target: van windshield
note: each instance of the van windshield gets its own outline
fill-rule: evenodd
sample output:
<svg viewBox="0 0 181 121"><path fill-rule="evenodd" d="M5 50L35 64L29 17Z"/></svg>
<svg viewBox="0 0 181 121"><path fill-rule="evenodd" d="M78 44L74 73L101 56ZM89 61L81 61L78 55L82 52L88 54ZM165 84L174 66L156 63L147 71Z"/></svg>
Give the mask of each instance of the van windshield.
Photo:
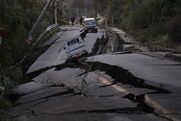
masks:
<svg viewBox="0 0 181 121"><path fill-rule="evenodd" d="M85 23L83 24L88 25L95 25L96 24L94 20L87 20L83 22Z"/></svg>

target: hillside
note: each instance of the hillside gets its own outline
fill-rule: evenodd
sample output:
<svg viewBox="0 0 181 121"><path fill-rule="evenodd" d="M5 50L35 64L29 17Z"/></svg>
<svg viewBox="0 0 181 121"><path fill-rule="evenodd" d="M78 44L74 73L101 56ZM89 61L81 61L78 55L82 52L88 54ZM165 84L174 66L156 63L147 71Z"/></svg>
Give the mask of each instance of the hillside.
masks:
<svg viewBox="0 0 181 121"><path fill-rule="evenodd" d="M180 45L181 41L181 1L179 0L124 0L120 1L116 0L96 0L97 6L97 8L102 15L108 17L108 23L111 23L112 17L114 20L114 25L121 28L125 30L138 41L145 43L152 46L152 48L158 49L159 48L173 48L178 50L181 51Z"/></svg>

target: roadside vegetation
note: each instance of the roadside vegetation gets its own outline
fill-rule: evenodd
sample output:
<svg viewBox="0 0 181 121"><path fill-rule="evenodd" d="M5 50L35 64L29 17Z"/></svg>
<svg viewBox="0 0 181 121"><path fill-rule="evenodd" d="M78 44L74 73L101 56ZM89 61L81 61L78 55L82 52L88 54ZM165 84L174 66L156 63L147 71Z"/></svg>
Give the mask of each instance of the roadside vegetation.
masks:
<svg viewBox="0 0 181 121"><path fill-rule="evenodd" d="M181 1L179 0L103 0L96 0L97 5L97 9L102 15L107 17L108 19L108 24L111 25L113 20L115 26L119 27L125 30L129 35L134 36L135 40L146 44L150 46L150 48L155 49L168 48L175 49L181 52Z"/></svg>
<svg viewBox="0 0 181 121"><path fill-rule="evenodd" d="M1 46L1 56L0 60L1 66L6 67L14 64L24 55L28 48L26 46L26 39L28 35L28 33L31 28L33 23L34 23L42 9L43 6L41 5L43 4L41 0L30 0L32 1L24 0L0 0L0 27L4 29L5 35L3 38L3 42Z"/></svg>
<svg viewBox="0 0 181 121"><path fill-rule="evenodd" d="M26 43L26 39L28 35L28 33L38 16L41 11L44 4L42 0L0 0L0 28L3 29L4 33L5 33L2 39L3 42L0 46L0 120L3 121L7 120L6 109L12 105L10 101L8 100L7 96L8 90L15 86L16 85L24 82L28 79L24 76L23 68L21 64L25 59L26 55L32 51L30 46Z"/></svg>

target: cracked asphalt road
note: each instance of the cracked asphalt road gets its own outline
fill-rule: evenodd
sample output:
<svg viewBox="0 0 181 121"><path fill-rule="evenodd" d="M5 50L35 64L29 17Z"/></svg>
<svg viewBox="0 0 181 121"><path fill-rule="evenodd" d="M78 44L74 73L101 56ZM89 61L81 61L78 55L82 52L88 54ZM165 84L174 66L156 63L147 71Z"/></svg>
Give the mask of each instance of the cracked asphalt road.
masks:
<svg viewBox="0 0 181 121"><path fill-rule="evenodd" d="M111 82L111 77L110 77L102 72L96 71L97 72L92 72L88 74L86 78L87 86L84 87L84 96L81 95L80 91L73 87L70 91L70 89L62 85L58 86L54 86L42 89L25 95L20 97L16 102L18 105L12 109L10 113L16 120L21 121L48 121L52 120L59 121L69 121L73 120L82 121L88 120L93 121L101 120L112 121L118 121L116 120L124 121L126 120L131 121L142 120L147 119L147 121L152 121L153 119L159 121L165 121L165 119L160 118L155 115L150 111L143 108L138 108L138 104L133 102L127 98L123 98L128 94L120 92L119 87L115 88L111 86L107 86L107 84L99 80L99 76L109 79ZM69 74L74 73L76 69L69 69ZM78 80L73 80L68 87L72 86L73 81L76 85ZM62 69L66 74L67 69ZM140 117L136 119L136 120L132 117ZM66 76L65 74L61 76ZM80 86L76 88L81 88ZM62 73L64 72L59 72Z"/></svg>
<svg viewBox="0 0 181 121"><path fill-rule="evenodd" d="M35 73L36 76L33 77L31 82L21 85L13 89L14 94L18 95L17 99L15 102L16 106L11 109L9 113L13 120L18 121L98 121L169 121L167 120L179 121L181 109L179 105L175 106L171 99L174 99L175 103L179 104L180 100L179 92L181 91L180 86L180 69L179 62L175 62L167 60L162 60L152 57L144 55L132 53L114 54L104 54L90 57L85 61L66 63L66 54L62 48L64 42L66 41L82 29L80 26L61 26L62 31L51 38L42 45L43 46L51 45L33 64L28 70L27 74ZM101 38L105 32L101 29L99 29L98 33L87 33L84 39L85 43L90 54L95 50L96 42L97 38ZM169 76L170 73L177 75L173 77ZM157 70L161 74L156 74ZM41 71L38 74L37 71Z"/></svg>

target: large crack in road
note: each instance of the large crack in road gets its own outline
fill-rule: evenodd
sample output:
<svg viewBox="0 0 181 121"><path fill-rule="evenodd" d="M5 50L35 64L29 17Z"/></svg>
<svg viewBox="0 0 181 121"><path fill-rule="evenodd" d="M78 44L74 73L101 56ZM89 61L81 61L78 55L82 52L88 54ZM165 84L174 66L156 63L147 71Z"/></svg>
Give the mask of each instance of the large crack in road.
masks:
<svg viewBox="0 0 181 121"><path fill-rule="evenodd" d="M71 116L75 115L79 116L77 120L83 121L87 116L91 121L91 118L86 114L94 115L98 118L103 116L108 119L114 115L118 114L122 116L126 115L126 120L137 120L133 118L128 118L132 115L144 115L148 121L152 121L152 119L160 121L170 120L173 121L179 120L173 116L169 110L165 108L155 101L146 94L163 94L167 95L172 93L171 90L166 89L158 84L158 85L152 85L145 80L136 76L127 70L121 67L107 64L99 62L91 62L87 60L88 57L100 54L109 53L112 51L110 45L112 38L105 38L103 35L102 38L97 38L91 53L85 56L71 60L69 60L62 64L55 65L40 69L29 74L31 78L35 83L44 85L45 87L34 90L24 94L19 95L18 100L16 100L16 107L11 110L10 114L18 121L22 121L26 120L30 121L39 120L58 120L59 117L68 121L71 119L63 117L67 115ZM114 46L118 42L120 45L120 39L115 39ZM125 118L119 116L118 120L125 119ZM80 114L84 117L82 120ZM110 119L110 121L114 121L116 120ZM119 51L122 48L118 48ZM121 53L125 55L125 52ZM138 119L138 120L142 120L142 118ZM148 115L151 114L150 118ZM112 114L110 117L110 113Z"/></svg>
<svg viewBox="0 0 181 121"><path fill-rule="evenodd" d="M134 92L129 92L121 98L125 98L128 99L133 102L137 104L138 105L134 108L128 108L108 109L110 108L103 110L99 109L91 110L88 109L84 110L79 110L68 112L64 112L58 115L70 114L74 114L81 113L79 114L88 113L111 113L132 114L137 113L135 114L151 113L155 113L154 110L155 107L152 107L145 102L145 99L146 93L171 93L170 91L163 88L157 87L147 84L146 84L144 80L136 77L126 70L123 69L119 67L107 65L102 63L88 63L79 61L71 65L71 63L66 65L61 66L57 66L55 70L57 71L60 70L67 68L80 68L86 70L78 75L76 76L80 76L85 75L83 80L81 81L85 81L86 84L85 78L87 77L88 73L97 71L98 70L102 72L106 72L108 75L112 77L113 81L108 84L107 84L100 86L100 88L104 88L108 86L111 86L116 84L121 83L124 85L131 85L133 89L134 88L144 88L152 90L151 92L147 92L139 95L134 94ZM71 92L73 97L75 94L82 95L86 98L87 98L90 96L85 93L87 92L83 92L83 88L78 87L79 92L75 91L72 87L68 87L68 85L65 86L69 88L67 91L54 94L45 96L45 97L40 98L33 100L23 102L26 103L32 103L32 102L44 99L48 100L50 98L57 97L61 95L71 94ZM109 96L111 95L107 96L98 95L98 97L104 98L113 97L116 95ZM32 110L30 111L33 111L35 115L36 113L36 111ZM46 115L46 112L45 114L42 115Z"/></svg>

